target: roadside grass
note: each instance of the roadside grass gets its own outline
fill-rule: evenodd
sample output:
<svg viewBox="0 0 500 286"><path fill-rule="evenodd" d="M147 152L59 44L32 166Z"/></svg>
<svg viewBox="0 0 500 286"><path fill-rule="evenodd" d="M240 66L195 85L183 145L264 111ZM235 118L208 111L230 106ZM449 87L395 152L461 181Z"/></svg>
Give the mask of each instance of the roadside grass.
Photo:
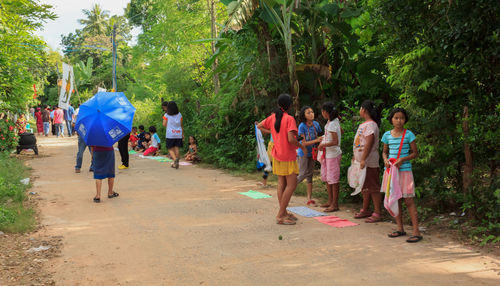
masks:
<svg viewBox="0 0 500 286"><path fill-rule="evenodd" d="M9 154L5 152L0 152L0 231L15 233L20 232L26 232L34 229L36 223L35 212L26 202L26 191L31 185L26 185L20 182L24 178L29 177L29 168L24 165L19 159L9 156Z"/></svg>

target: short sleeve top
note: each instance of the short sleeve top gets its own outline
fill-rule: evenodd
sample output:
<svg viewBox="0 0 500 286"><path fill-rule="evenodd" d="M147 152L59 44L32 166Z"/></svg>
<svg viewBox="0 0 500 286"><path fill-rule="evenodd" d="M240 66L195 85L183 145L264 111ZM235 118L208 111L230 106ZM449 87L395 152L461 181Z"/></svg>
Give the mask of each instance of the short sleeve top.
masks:
<svg viewBox="0 0 500 286"><path fill-rule="evenodd" d="M307 124L303 122L299 124L298 130L298 134L303 136L305 139L305 141L310 141L316 139L318 136L322 131L320 125L317 121L313 121L313 125L312 126L308 126ZM315 145L310 145L306 147L308 152L307 156L312 158L312 149ZM302 149L298 149L297 152L298 156L301 157L304 155ZM303 140L302 143L304 143Z"/></svg>
<svg viewBox="0 0 500 286"><path fill-rule="evenodd" d="M398 153L402 135L396 138L392 136L390 131L386 131L382 137L381 141L389 146L389 158L397 158ZM409 155L411 150L410 143L414 141L417 137L409 130L407 130L405 136L403 144L401 151L400 158L405 157ZM412 166L410 161L406 161L400 166L399 171L412 171Z"/></svg>
<svg viewBox="0 0 500 286"><path fill-rule="evenodd" d="M151 136L152 140L151 147L158 148L159 146L160 141L161 143L159 136L158 137L157 133L155 133Z"/></svg>
<svg viewBox="0 0 500 286"><path fill-rule="evenodd" d="M280 133L276 132L274 125L276 121L275 113L265 119L262 123L263 127L271 130L272 137L274 141L274 147L272 151L272 155L274 159L284 162L289 161L296 161L296 151L297 147L293 145L288 142L288 134L291 130L297 132L297 128L295 119L287 113L284 113L281 122L280 129Z"/></svg>
<svg viewBox="0 0 500 286"><path fill-rule="evenodd" d="M182 133L182 128L181 124L182 118L181 112L175 115L168 115L166 112L163 117L163 119L169 120L167 121L166 134L166 138L169 139L182 139L183 134Z"/></svg>
<svg viewBox="0 0 500 286"><path fill-rule="evenodd" d="M338 119L334 119L336 120L328 121L325 127L325 133L323 141L327 143L332 141L333 140L333 136L332 132L337 134L338 140L339 145L333 146L325 147L326 152L325 154L325 158L329 159L338 157L338 156L342 154L341 147L340 149L341 137L341 132L340 123Z"/></svg>
<svg viewBox="0 0 500 286"><path fill-rule="evenodd" d="M353 151L354 157L356 161L360 162L363 154L365 150L366 140L367 137L373 134L374 136L374 141L372 146L370 152L365 160L366 166L370 168L375 168L379 167L379 154L378 150L379 146L379 129L377 124L373 121L368 121L363 123L359 126L355 136L353 147Z"/></svg>

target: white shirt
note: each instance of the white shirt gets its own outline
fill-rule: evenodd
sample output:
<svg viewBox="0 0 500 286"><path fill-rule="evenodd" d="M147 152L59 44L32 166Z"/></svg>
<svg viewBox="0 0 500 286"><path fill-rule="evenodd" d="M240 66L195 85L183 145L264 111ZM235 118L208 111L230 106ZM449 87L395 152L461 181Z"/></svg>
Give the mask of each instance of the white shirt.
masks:
<svg viewBox="0 0 500 286"><path fill-rule="evenodd" d="M181 123L182 117L181 113L179 113L175 115L169 115L165 113L164 118L168 120L167 122L166 131L166 138L169 139L182 139L183 133L182 135L182 130Z"/></svg>
<svg viewBox="0 0 500 286"><path fill-rule="evenodd" d="M338 140L338 145L334 146L325 147L326 152L325 157L325 158L329 159L330 158L335 158L342 154L341 147L340 149L341 137L341 131L340 124L338 119L335 119L335 120L327 122L325 126L325 135L323 140L325 140L323 142L327 143L332 141L333 140L333 136L331 132L333 132L337 134Z"/></svg>
<svg viewBox="0 0 500 286"><path fill-rule="evenodd" d="M160 140L156 132L153 136L152 134L151 140L152 139L151 147L158 148L159 146Z"/></svg>

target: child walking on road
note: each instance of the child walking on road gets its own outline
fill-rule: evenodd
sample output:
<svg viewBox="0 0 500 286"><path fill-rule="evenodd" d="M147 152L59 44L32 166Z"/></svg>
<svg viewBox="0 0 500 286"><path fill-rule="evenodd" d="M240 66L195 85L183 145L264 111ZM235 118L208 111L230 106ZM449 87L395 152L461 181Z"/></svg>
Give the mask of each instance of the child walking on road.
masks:
<svg viewBox="0 0 500 286"><path fill-rule="evenodd" d="M94 178L96 181L96 194L93 200L96 203L100 203L102 183L102 180L108 178L108 198L112 198L120 196L119 194L113 191L115 174L115 161L114 148L112 147L92 146L93 161L94 171Z"/></svg>
<svg viewBox="0 0 500 286"><path fill-rule="evenodd" d="M301 148L304 153L307 153L306 148L296 140L297 130L295 119L287 113L287 112L293 102L289 94L281 94L278 98L278 109L270 116L257 125L263 132L272 134L274 141L274 147L272 151L273 163L273 173L278 176L278 184L277 193L279 205L279 210L276 219L277 224L288 225L295 225L297 218L292 214L288 213L286 209L292 196L297 184L297 176L299 172L298 165L296 159L296 151L297 147Z"/></svg>
<svg viewBox="0 0 500 286"><path fill-rule="evenodd" d="M170 155L174 161L171 166L173 168L179 169L180 152L179 149L183 147L184 132L183 125L183 119L181 113L179 112L177 104L173 100L168 102L163 102L162 107L166 112L163 118L163 126L166 127L166 146L169 151Z"/></svg>

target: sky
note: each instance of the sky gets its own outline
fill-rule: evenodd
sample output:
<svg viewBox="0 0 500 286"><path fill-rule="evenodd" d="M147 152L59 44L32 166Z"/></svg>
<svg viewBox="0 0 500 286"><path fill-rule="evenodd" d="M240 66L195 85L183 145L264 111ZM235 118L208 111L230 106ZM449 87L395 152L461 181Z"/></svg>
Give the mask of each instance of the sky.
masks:
<svg viewBox="0 0 500 286"><path fill-rule="evenodd" d="M77 20L85 17L81 10L86 9L91 9L94 4L99 4L103 10L108 10L110 15L123 15L126 7L130 0L103 0L99 1L83 0L39 0L39 3L44 4L48 4L53 6L52 11L59 17L53 21L49 21L44 24L43 30L35 32L36 34L42 37L53 50L63 50L60 44L61 40L61 35L66 35L73 32L77 29L81 29L82 27ZM139 29L135 28L132 32L133 38L132 42L135 42Z"/></svg>

